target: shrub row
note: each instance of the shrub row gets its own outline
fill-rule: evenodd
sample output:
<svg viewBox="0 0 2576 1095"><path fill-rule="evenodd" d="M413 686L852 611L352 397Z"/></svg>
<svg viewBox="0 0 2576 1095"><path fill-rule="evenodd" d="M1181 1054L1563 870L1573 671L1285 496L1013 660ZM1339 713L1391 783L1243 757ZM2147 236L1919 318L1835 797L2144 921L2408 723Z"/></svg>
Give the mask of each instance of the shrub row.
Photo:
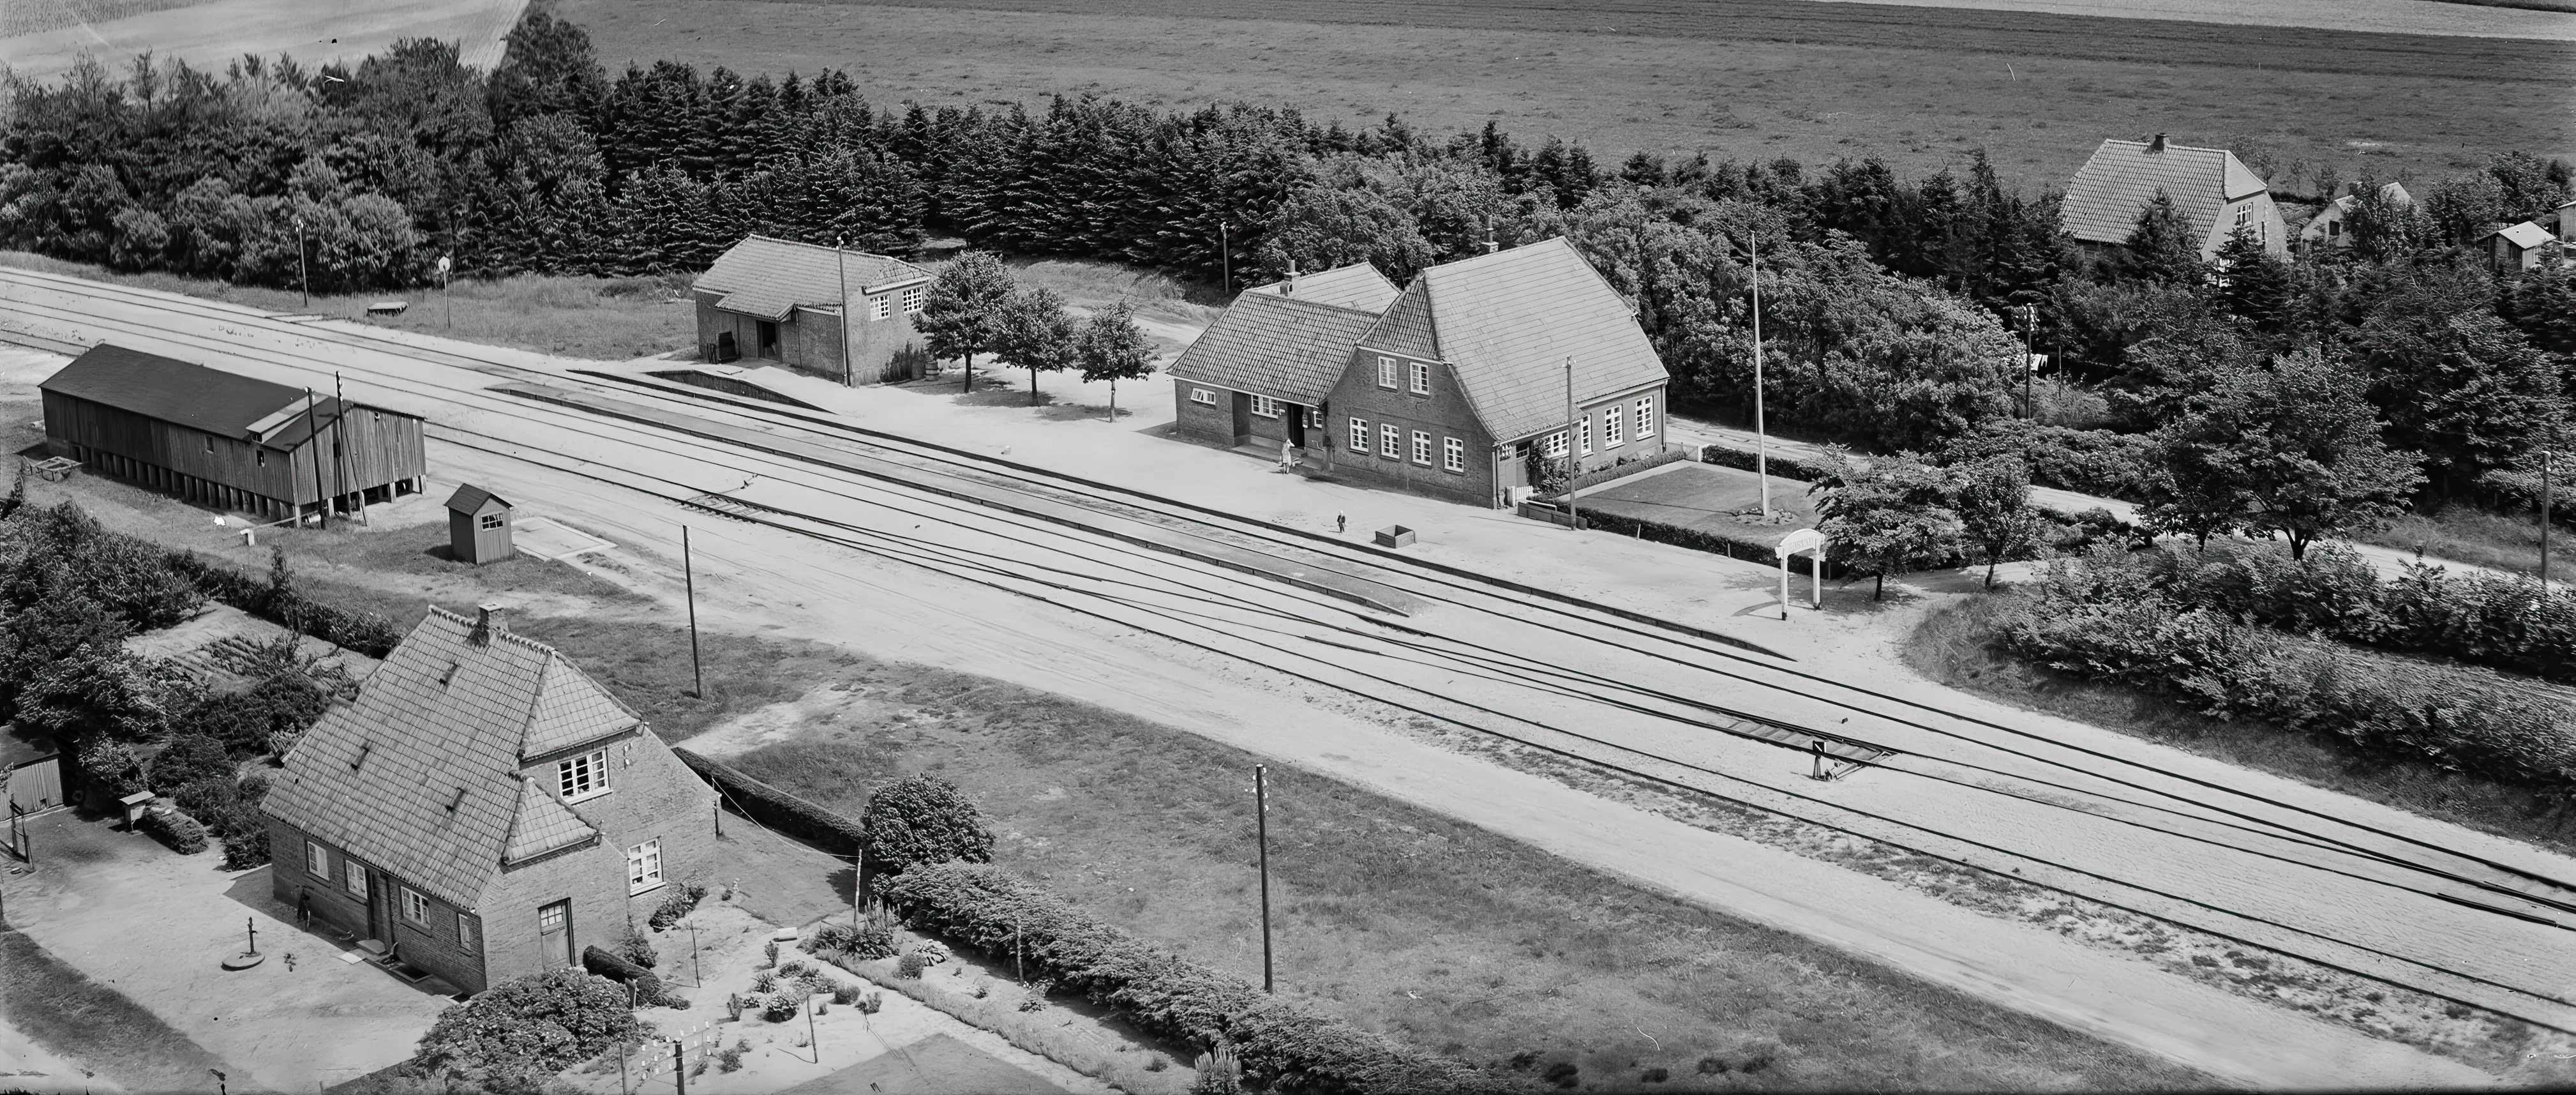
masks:
<svg viewBox="0 0 2576 1095"><path fill-rule="evenodd" d="M1831 469L1772 452L1763 462L1768 475L1813 483L1831 475ZM1757 454L1751 450L1720 444L1710 444L1702 448L1700 460L1706 463L1749 471L1756 470Z"/></svg>
<svg viewBox="0 0 2576 1095"><path fill-rule="evenodd" d="M205 850L208 845L208 833L201 823L183 813L153 810L144 814L136 823L143 831L183 855L192 855Z"/></svg>
<svg viewBox="0 0 2576 1095"><path fill-rule="evenodd" d="M673 748L674 754L723 794L728 801L747 816L774 830L815 843L827 852L839 855L856 855L865 842L865 830L861 824L685 748Z"/></svg>
<svg viewBox="0 0 2576 1095"><path fill-rule="evenodd" d="M2296 561L2272 546L2215 543L2206 549L2170 546L2126 556L2104 556L2086 562L2104 597L2157 598L2180 607L2210 609L2240 620L2392 650L2432 654L2566 683L2576 683L2576 591L2544 589L2538 581L2480 572L2455 575L2435 566L2411 565L2396 580L2383 582L2371 565L2341 545L2321 545Z"/></svg>
<svg viewBox="0 0 2576 1095"><path fill-rule="evenodd" d="M2131 595L2090 567L2059 562L2022 593L2000 620L2000 644L2010 653L2086 679L2116 681L2182 702L2218 719L2251 718L2347 744L2370 758L2414 761L2505 783L2565 789L2576 786L2576 710L2527 698L2510 688L2480 683L2466 671L2410 672L2392 661L2327 642L2237 622L2224 613Z"/></svg>
<svg viewBox="0 0 2576 1095"><path fill-rule="evenodd" d="M1273 1090L1314 1095L1357 1095L1369 1092L1475 1092L1512 1090L1513 1084L1455 1061L1405 1048L1379 1035L1260 991L1257 987L1136 939L1117 927L1093 919L1043 888L988 865L948 863L898 875L886 889L887 900L913 927L992 954L1010 954L1017 943L1035 974L1119 1012L1149 1034L1210 1046L1222 1035L1236 1046L1245 1074Z"/></svg>
<svg viewBox="0 0 2576 1095"><path fill-rule="evenodd" d="M2144 495L2152 461L2153 438L2140 434L2123 434L2101 429L2085 430L2036 423L2025 419L1997 419L1983 423L1976 432L1956 437L1942 456L1945 463L1960 463L2000 454L2020 455L2029 470L2032 483L2096 496L2134 500Z"/></svg>
<svg viewBox="0 0 2576 1095"><path fill-rule="evenodd" d="M1655 454L1642 457L1621 456L1610 466L1575 476L1572 489L1585 489L1673 462L1694 459L1693 450L1687 446L1671 446Z"/></svg>
<svg viewBox="0 0 2576 1095"><path fill-rule="evenodd" d="M377 614L351 611L307 599L289 589L279 589L276 584L214 561L183 548L163 553L169 569L192 582L206 597L372 658L383 658L403 639L403 633L393 622Z"/></svg>
<svg viewBox="0 0 2576 1095"><path fill-rule="evenodd" d="M584 948L583 965L588 972L631 986L634 1003L644 1006L666 1006L685 1010L691 1004L686 998L669 992L658 977L648 969L625 958L595 945Z"/></svg>

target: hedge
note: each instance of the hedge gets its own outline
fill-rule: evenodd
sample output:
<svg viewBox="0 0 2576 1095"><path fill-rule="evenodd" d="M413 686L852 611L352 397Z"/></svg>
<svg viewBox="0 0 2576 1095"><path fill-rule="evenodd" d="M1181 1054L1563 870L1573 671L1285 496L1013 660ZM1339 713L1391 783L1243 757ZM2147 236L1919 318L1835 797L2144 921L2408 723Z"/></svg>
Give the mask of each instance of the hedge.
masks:
<svg viewBox="0 0 2576 1095"><path fill-rule="evenodd" d="M2000 620L1999 645L2013 654L2086 679L2116 681L2176 700L2218 719L2249 718L2348 744L2368 757L2429 763L2435 767L2511 784L2576 790L2576 709L2531 698L2499 682L2481 682L2472 671L2420 666L2237 620L2206 607L2180 607L2156 597L2138 595L2126 576L2060 561L2022 591Z"/></svg>
<svg viewBox="0 0 2576 1095"><path fill-rule="evenodd" d="M816 843L826 851L838 855L857 855L865 843L865 829L861 824L688 749L675 747L672 751L685 764L719 790L739 811L768 828Z"/></svg>
<svg viewBox="0 0 2576 1095"><path fill-rule="evenodd" d="M632 986L636 1004L648 1006L658 1005L682 1009L689 1007L689 1001L684 997L669 993L659 978L648 969L614 953L590 944L583 951L583 965L588 972Z"/></svg>
<svg viewBox="0 0 2576 1095"><path fill-rule="evenodd" d="M889 903L912 927L996 955L1024 953L1035 974L1114 1010L1149 1034L1205 1046L1225 1036L1235 1046L1245 1074L1273 1090L1308 1095L1357 1095L1374 1092L1497 1092L1515 1090L1517 1085L1456 1061L1404 1047L1382 1036L1268 994L1241 980L1142 942L1120 928L1095 920L1044 888L991 866L951 862L896 876L884 892Z"/></svg>
<svg viewBox="0 0 2576 1095"><path fill-rule="evenodd" d="M1765 472L1772 476L1808 482L1814 482L1827 478L1832 470L1776 453L1771 453L1763 463ZM1711 444L1702 448L1701 462L1751 471L1756 470L1757 454L1750 450L1739 449L1729 445Z"/></svg>
<svg viewBox="0 0 2576 1095"><path fill-rule="evenodd" d="M201 823L183 813L153 810L144 814L136 823L144 832L159 840L179 854L190 855L204 851L209 843L207 831Z"/></svg>
<svg viewBox="0 0 2576 1095"><path fill-rule="evenodd" d="M194 583L207 597L311 636L375 659L386 657L405 635L393 622L378 614L349 611L307 599L289 590L281 596L271 582L197 555L193 550L182 548L163 553L169 569Z"/></svg>

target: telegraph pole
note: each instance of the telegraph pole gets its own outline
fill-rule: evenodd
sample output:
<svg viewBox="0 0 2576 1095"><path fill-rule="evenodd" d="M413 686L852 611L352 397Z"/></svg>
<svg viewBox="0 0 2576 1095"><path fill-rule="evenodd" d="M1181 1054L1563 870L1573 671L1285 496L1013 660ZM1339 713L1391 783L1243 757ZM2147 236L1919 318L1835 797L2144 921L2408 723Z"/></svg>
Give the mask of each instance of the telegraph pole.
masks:
<svg viewBox="0 0 2576 1095"><path fill-rule="evenodd" d="M855 387L855 362L852 354L849 329L853 317L846 276L846 262L843 252L846 236L836 236L835 248L836 268L838 275L841 306L841 331L840 346L844 361L844 381L846 387Z"/></svg>
<svg viewBox="0 0 2576 1095"><path fill-rule="evenodd" d="M1758 249L1758 235L1749 235L1748 243L1752 275L1752 325L1754 345L1754 377L1757 444L1757 477L1760 481L1762 517L1767 523L1772 516L1771 490L1767 475L1767 434L1765 418L1763 341L1761 332Z"/></svg>
<svg viewBox="0 0 2576 1095"><path fill-rule="evenodd" d="M1266 766L1256 765L1256 798L1257 842L1259 850L1260 888L1265 993L1274 992L1272 935L1270 910L1266 831Z"/></svg>
<svg viewBox="0 0 2576 1095"><path fill-rule="evenodd" d="M2540 498L2540 527L2539 552L2540 576L2544 593L2548 590L2549 570L2549 542L2553 503L2553 451L2542 450L2542 488Z"/></svg>
<svg viewBox="0 0 2576 1095"><path fill-rule="evenodd" d="M335 371L335 400L339 405L340 421L344 421L347 414L347 405L345 401L345 391L340 374ZM364 487L358 495L358 511L362 525L370 524L364 496ZM335 420L335 440L339 435L339 427ZM345 494L345 482L341 486Z"/></svg>
<svg viewBox="0 0 2576 1095"><path fill-rule="evenodd" d="M686 592L693 664L694 697L704 699L702 663L694 602L693 562L691 552L689 527L683 525L684 580Z"/></svg>
<svg viewBox="0 0 2576 1095"><path fill-rule="evenodd" d="M1579 451L1576 445L1576 433L1578 425L1576 414L1574 380L1575 357L1569 354L1565 360L1565 398L1568 420L1566 466L1566 491L1565 496L1570 528L1579 531L1581 527L1575 489L1576 478L1579 471Z"/></svg>
<svg viewBox="0 0 2576 1095"><path fill-rule="evenodd" d="M1221 282L1221 294L1230 293L1231 284L1230 269L1230 226L1227 221L1220 219Z"/></svg>
<svg viewBox="0 0 2576 1095"><path fill-rule="evenodd" d="M347 496L345 463L343 439L344 435L343 424L346 418L346 410L341 375L335 370L335 416L332 435L332 453L334 465L334 505Z"/></svg>
<svg viewBox="0 0 2576 1095"><path fill-rule="evenodd" d="M299 216L294 218L299 244L299 277L302 288L303 307L309 310L310 304L309 272L306 255L307 247L303 221Z"/></svg>
<svg viewBox="0 0 2576 1095"><path fill-rule="evenodd" d="M320 462L321 435L319 430L317 402L312 388L306 387L308 405L308 442L313 448L314 481L317 495L317 519L319 527L327 530L329 499L323 496L324 487Z"/></svg>

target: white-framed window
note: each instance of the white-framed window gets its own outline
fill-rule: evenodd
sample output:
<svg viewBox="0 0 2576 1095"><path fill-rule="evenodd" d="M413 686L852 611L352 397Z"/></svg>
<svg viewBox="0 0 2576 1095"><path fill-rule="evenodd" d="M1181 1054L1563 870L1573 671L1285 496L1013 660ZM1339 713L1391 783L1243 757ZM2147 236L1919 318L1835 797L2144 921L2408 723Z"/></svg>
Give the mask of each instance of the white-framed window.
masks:
<svg viewBox="0 0 2576 1095"><path fill-rule="evenodd" d="M1546 437L1542 443L1542 454L1550 458L1563 458L1568 453L1569 433L1565 431L1560 431Z"/></svg>
<svg viewBox="0 0 2576 1095"><path fill-rule="evenodd" d="M1427 466L1432 462L1432 436L1425 431L1412 431L1412 458L1414 463Z"/></svg>
<svg viewBox="0 0 2576 1095"><path fill-rule="evenodd" d="M497 514L485 514L478 519L479 527L483 530L496 530L502 528L506 522L504 516Z"/></svg>
<svg viewBox="0 0 2576 1095"><path fill-rule="evenodd" d="M2252 218L2250 206L2236 210L2234 218L2234 226L2241 229L2250 225Z"/></svg>
<svg viewBox="0 0 2576 1095"><path fill-rule="evenodd" d="M917 314L923 310L926 294L925 287L916 286L903 290L903 310L905 315L909 316Z"/></svg>
<svg viewBox="0 0 2576 1095"><path fill-rule="evenodd" d="M1430 392L1431 367L1428 363L1413 362L1410 369L1410 391L1414 394L1427 396Z"/></svg>
<svg viewBox="0 0 2576 1095"><path fill-rule="evenodd" d="M403 916L406 921L425 927L429 924L431 908L429 900L417 891L404 887L401 891Z"/></svg>
<svg viewBox="0 0 2576 1095"><path fill-rule="evenodd" d="M1217 401L1216 393L1212 389L1202 388L1194 388L1191 393L1190 398L1192 402L1201 404L1214 405Z"/></svg>
<svg viewBox="0 0 2576 1095"><path fill-rule="evenodd" d="M604 792L609 789L608 780L607 752L604 749L559 761L557 765L560 796L567 801L574 801Z"/></svg>
<svg viewBox="0 0 2576 1095"><path fill-rule="evenodd" d="M312 876L325 879L330 877L327 855L323 847L316 842L308 840L305 844L308 872Z"/></svg>
<svg viewBox="0 0 2576 1095"><path fill-rule="evenodd" d="M356 861L344 857L344 888L353 896L363 899L369 895L366 872L363 866Z"/></svg>
<svg viewBox="0 0 2576 1095"><path fill-rule="evenodd" d="M1592 446L1590 427L1590 419L1588 415L1578 420L1576 425L1577 441L1580 452L1585 455L1589 455L1593 451Z"/></svg>
<svg viewBox="0 0 2576 1095"><path fill-rule="evenodd" d="M873 299L872 306L872 321L882 321L890 319L894 302L893 294L887 294Z"/></svg>
<svg viewBox="0 0 2576 1095"><path fill-rule="evenodd" d="M457 938L461 947L471 949L477 947L477 930L475 921L468 915L461 912L455 915Z"/></svg>
<svg viewBox="0 0 2576 1095"><path fill-rule="evenodd" d="M1380 455L1386 459L1400 459L1401 432L1398 426L1391 424L1382 424L1380 428Z"/></svg>
<svg viewBox="0 0 2576 1095"><path fill-rule="evenodd" d="M1624 444L1624 425L1625 417L1623 408L1614 405L1604 409L1604 447L1617 447Z"/></svg>
<svg viewBox="0 0 2576 1095"><path fill-rule="evenodd" d="M1351 451L1365 454L1368 450L1369 424L1365 419L1351 416L1348 420L1348 443Z"/></svg>
<svg viewBox="0 0 2576 1095"><path fill-rule="evenodd" d="M1653 396L1639 398L1635 402L1635 435L1641 439L1654 436L1657 427L1655 418Z"/></svg>
<svg viewBox="0 0 2576 1095"><path fill-rule="evenodd" d="M1443 441L1443 466L1446 471L1454 473L1463 473L1465 469L1465 445L1462 439L1447 436Z"/></svg>
<svg viewBox="0 0 2576 1095"><path fill-rule="evenodd" d="M1398 386L1397 363L1394 358L1381 356L1377 360L1379 385L1384 388L1393 389Z"/></svg>
<svg viewBox="0 0 2576 1095"><path fill-rule="evenodd" d="M630 880L630 895L644 892L663 884L663 871L658 839L653 839L627 849L627 861Z"/></svg>
<svg viewBox="0 0 2576 1095"><path fill-rule="evenodd" d="M1255 416L1269 418L1276 418L1280 416L1280 405L1276 398L1255 394L1248 397L1250 413Z"/></svg>

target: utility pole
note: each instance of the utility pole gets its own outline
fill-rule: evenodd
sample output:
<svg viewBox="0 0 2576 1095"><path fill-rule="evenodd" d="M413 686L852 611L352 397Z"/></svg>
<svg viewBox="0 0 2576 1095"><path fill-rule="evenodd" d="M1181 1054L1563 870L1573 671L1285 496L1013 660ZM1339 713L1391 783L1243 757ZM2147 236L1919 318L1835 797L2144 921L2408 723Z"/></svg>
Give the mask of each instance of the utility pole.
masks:
<svg viewBox="0 0 2576 1095"><path fill-rule="evenodd" d="M1565 397L1568 426L1566 433L1566 491L1565 496L1570 528L1579 531L1581 527L1575 489L1576 478L1579 471L1579 452L1576 446L1576 434L1578 423L1576 414L1574 380L1575 356L1569 354L1565 360Z"/></svg>
<svg viewBox="0 0 2576 1095"><path fill-rule="evenodd" d="M340 373L334 372L335 387L335 400L339 405L340 421L345 421L347 410L344 385ZM362 525L371 524L367 510L363 487L358 496L358 511ZM335 420L335 440L339 434L338 422ZM341 486L345 494L345 482Z"/></svg>
<svg viewBox="0 0 2576 1095"><path fill-rule="evenodd" d="M2036 409L2034 392L2034 381L2037 365L2034 355L2033 342L2036 324L2036 305L2026 304L2019 307L2025 352L2023 362L2025 382L2025 417L2036 421Z"/></svg>
<svg viewBox="0 0 2576 1095"><path fill-rule="evenodd" d="M320 464L320 453L321 437L319 429L316 397L312 389L307 386L306 391L308 403L308 442L313 448L314 483L317 495L317 519L319 527L327 530L329 500L323 496L324 488Z"/></svg>
<svg viewBox="0 0 2576 1095"><path fill-rule="evenodd" d="M845 387L855 387L855 362L852 354L849 328L853 318L853 310L849 296L846 275L846 262L843 252L846 236L836 236L835 248L836 268L838 275L841 306L840 333L840 348L843 355Z"/></svg>
<svg viewBox="0 0 2576 1095"><path fill-rule="evenodd" d="M1272 935L1270 910L1266 831L1266 766L1256 764L1256 798L1257 842L1259 850L1260 888L1265 993L1274 992Z"/></svg>
<svg viewBox="0 0 2576 1095"><path fill-rule="evenodd" d="M341 500L347 498L345 462L343 439L344 435L343 427L346 417L343 388L340 374L335 370L335 415L332 434L332 454L334 466L334 487L333 506L338 506Z"/></svg>
<svg viewBox="0 0 2576 1095"><path fill-rule="evenodd" d="M2553 503L2553 451L2542 450L2542 486L2540 498L2540 527L2539 552L2540 576L2544 593L2548 590L2549 570L2549 542Z"/></svg>
<svg viewBox="0 0 2576 1095"><path fill-rule="evenodd" d="M1768 523L1773 512L1770 485L1767 474L1767 433L1765 415L1763 340L1761 330L1758 249L1758 234L1748 237L1752 284L1752 326L1754 345L1754 377L1757 444L1757 477L1760 483L1762 517Z"/></svg>
<svg viewBox="0 0 2576 1095"><path fill-rule="evenodd" d="M689 527L683 525L684 576L691 640L694 686L693 697L704 699L702 664L694 602L693 562L691 552Z"/></svg>
<svg viewBox="0 0 2576 1095"><path fill-rule="evenodd" d="M303 220L298 216L293 218L298 237L299 247L299 277L302 288L303 307L309 310L310 304L309 274L306 255L307 247Z"/></svg>
<svg viewBox="0 0 2576 1095"><path fill-rule="evenodd" d="M1230 224L1221 218L1220 223L1221 280L1221 294L1230 293L1231 284L1230 269Z"/></svg>

